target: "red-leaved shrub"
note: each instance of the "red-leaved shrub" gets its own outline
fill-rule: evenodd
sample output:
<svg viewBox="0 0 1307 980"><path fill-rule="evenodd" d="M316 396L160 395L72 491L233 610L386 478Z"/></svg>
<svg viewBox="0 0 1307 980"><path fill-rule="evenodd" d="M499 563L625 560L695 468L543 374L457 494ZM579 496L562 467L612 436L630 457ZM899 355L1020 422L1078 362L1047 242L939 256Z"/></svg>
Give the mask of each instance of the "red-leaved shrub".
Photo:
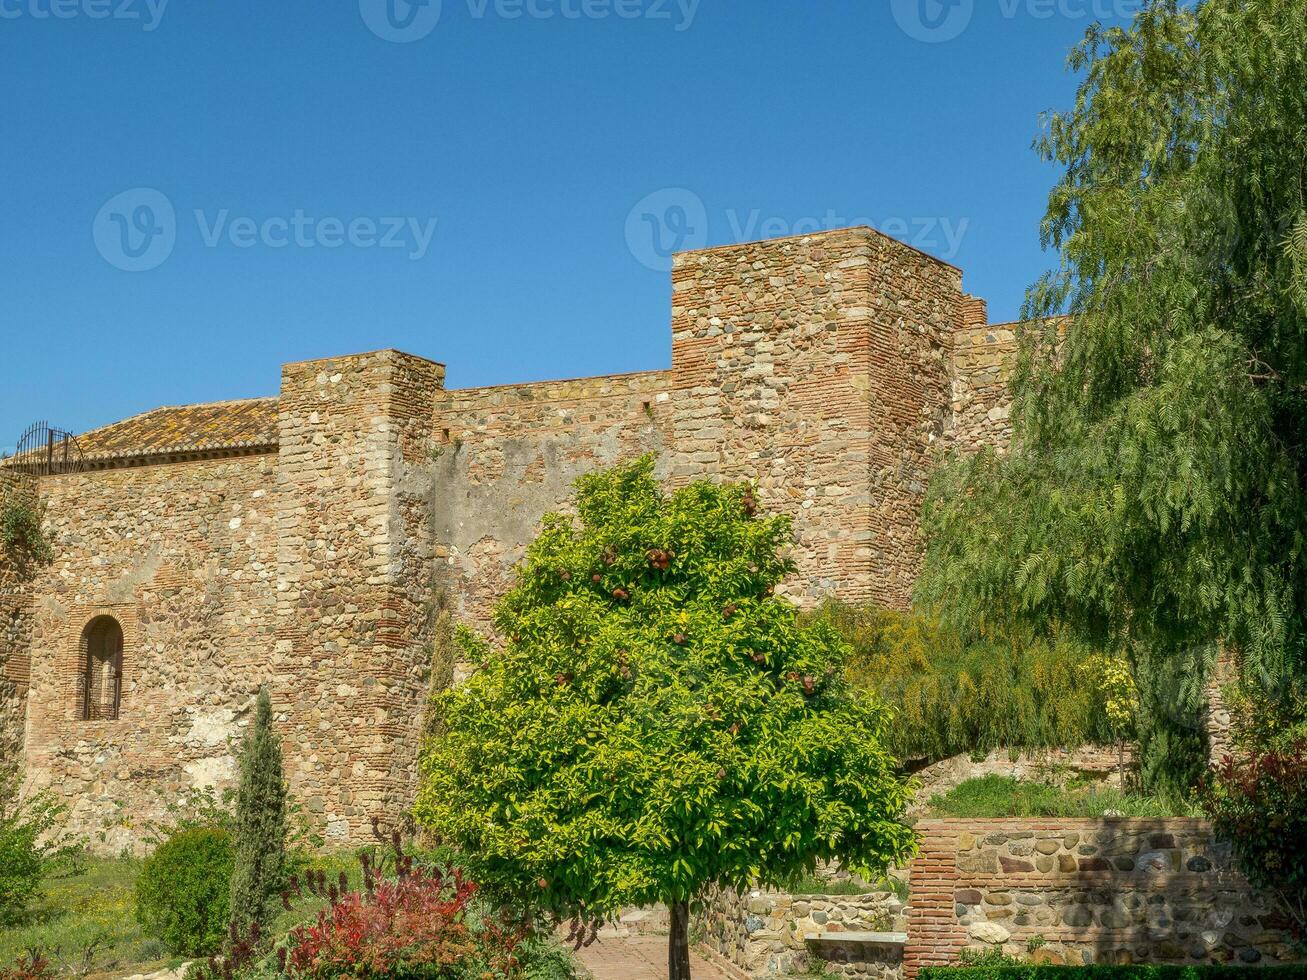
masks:
<svg viewBox="0 0 1307 980"><path fill-rule="evenodd" d="M338 894L331 907L320 912L316 923L293 930L277 957L283 974L293 978L321 978L345 976L360 978L475 976L510 976L517 964L514 952L526 931L508 929L489 921L475 921L470 904L478 888L457 870L451 874L415 866L391 881L369 876L367 891Z"/></svg>
<svg viewBox="0 0 1307 980"><path fill-rule="evenodd" d="M48 980L53 976L49 961L39 952L33 951L19 957L13 968L0 968L0 980Z"/></svg>
<svg viewBox="0 0 1307 980"><path fill-rule="evenodd" d="M1232 843L1241 865L1253 885L1277 892L1295 921L1299 936L1307 934L1307 804L1307 741L1298 741L1283 751L1256 752L1245 758L1226 757L1221 766L1209 774L1202 787L1202 805L1222 838Z"/></svg>

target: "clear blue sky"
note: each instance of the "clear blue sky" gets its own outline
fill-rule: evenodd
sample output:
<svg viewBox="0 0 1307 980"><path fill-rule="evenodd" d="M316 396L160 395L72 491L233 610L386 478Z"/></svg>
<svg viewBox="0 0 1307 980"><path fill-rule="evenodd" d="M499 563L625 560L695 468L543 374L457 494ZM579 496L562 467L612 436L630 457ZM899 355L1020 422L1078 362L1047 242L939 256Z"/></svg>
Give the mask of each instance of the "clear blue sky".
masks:
<svg viewBox="0 0 1307 980"><path fill-rule="evenodd" d="M1096 14L1115 20L1134 11L1129 0L923 0L445 0L411 8L404 0L0 0L0 332L0 449L37 418L79 431L161 405L277 393L281 362L392 346L447 363L450 387L668 367L670 286L642 214L663 215L663 243L717 244L866 219L964 267L968 290L988 297L994 320L1014 317L1026 287L1051 261L1039 248L1038 223L1053 174L1030 150L1040 111L1069 104L1074 88L1064 56ZM119 268L163 260L146 272Z"/></svg>

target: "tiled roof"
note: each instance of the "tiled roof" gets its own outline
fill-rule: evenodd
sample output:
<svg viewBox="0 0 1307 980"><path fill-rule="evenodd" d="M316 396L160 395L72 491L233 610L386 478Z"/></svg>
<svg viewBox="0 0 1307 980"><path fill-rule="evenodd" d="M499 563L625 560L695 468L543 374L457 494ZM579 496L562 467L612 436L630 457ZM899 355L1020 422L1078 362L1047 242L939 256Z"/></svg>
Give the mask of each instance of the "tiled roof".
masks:
<svg viewBox="0 0 1307 980"><path fill-rule="evenodd" d="M164 407L88 432L76 438L84 460L92 463L139 457L154 457L199 454L221 451L271 449L278 444L278 398L272 397L175 407Z"/></svg>

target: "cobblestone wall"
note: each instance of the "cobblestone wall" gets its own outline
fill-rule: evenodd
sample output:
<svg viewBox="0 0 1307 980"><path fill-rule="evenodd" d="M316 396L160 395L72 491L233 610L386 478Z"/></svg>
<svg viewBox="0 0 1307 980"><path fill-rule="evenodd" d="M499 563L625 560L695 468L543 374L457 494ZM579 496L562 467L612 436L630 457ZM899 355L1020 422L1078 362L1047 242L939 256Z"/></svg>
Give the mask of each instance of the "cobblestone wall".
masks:
<svg viewBox="0 0 1307 980"><path fill-rule="evenodd" d="M0 763L6 763L20 758L23 745L30 672L31 593L29 575L20 568L14 556L6 554L0 542ZM9 499L38 500L39 487L35 480L0 472L0 507Z"/></svg>
<svg viewBox="0 0 1307 980"><path fill-rule="evenodd" d="M889 891L848 896L798 895L767 891L756 891L741 895L730 889L717 889L708 896L701 919L706 946L754 977L801 975L819 960L850 975L882 975L899 972L900 951L859 944L821 943L820 949L810 941L819 936L829 940L847 932L901 932L908 927L905 904Z"/></svg>
<svg viewBox="0 0 1307 980"><path fill-rule="evenodd" d="M923 848L911 868L911 903L904 973L910 980L921 966L955 964L964 948L998 949L1039 963L1265 963L1294 961L1287 919L1268 896L1256 893L1235 867L1230 846L1216 840L1207 822L1187 819L925 821L918 825Z"/></svg>
<svg viewBox="0 0 1307 980"><path fill-rule="evenodd" d="M271 679L272 620L275 592L277 523L271 456L112 470L41 478L47 504L46 527L55 558L35 579L31 650L31 674L25 759L28 777L35 786L51 788L69 804L74 829L107 836L95 843L109 851L137 842L141 821L163 815L163 807L188 788L227 785L234 777L230 741L238 736L259 683ZM86 654L84 632L96 617L108 615L120 624L124 637L121 707L118 719L83 720L81 686Z"/></svg>

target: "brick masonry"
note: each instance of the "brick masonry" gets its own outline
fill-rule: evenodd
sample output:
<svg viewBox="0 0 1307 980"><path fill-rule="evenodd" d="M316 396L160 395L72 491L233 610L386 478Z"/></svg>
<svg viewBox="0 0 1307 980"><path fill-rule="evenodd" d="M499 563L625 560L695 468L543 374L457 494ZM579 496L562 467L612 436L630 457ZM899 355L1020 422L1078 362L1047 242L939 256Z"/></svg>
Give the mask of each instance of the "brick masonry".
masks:
<svg viewBox="0 0 1307 980"><path fill-rule="evenodd" d="M983 303L962 293L960 271L867 228L847 230L680 254L672 272L670 368L627 375L450 391L438 363L391 350L285 365L279 397L158 410L83 437L95 448L86 472L40 478L55 561L24 582L0 567L0 651L6 679L0 687L0 736L22 759L32 784L52 787L69 801L78 826L116 848L139 839L139 825L188 788L231 784L234 752L259 684L271 685L294 792L333 844L358 840L371 816L410 800L428 668L432 596L443 590L457 618L483 630L542 514L566 506L573 480L587 470L653 452L661 475L677 485L699 477L754 481L765 504L794 520L796 574L784 592L807 606L831 595L905 606L922 556L916 518L937 452L1005 438L1001 369L1011 354L1011 333L986 327ZM118 720L82 721L78 689L87 626L101 614L115 617L125 635L122 710Z"/></svg>
<svg viewBox="0 0 1307 980"><path fill-rule="evenodd" d="M957 964L963 950L995 948L1038 962L1060 963L1147 962L1180 964L1293 962L1295 957L1286 917L1236 870L1230 846L1216 840L1207 822L1190 819L1028 820L924 821L917 826L923 844L911 868L911 903L903 972L909 980L924 966Z"/></svg>

